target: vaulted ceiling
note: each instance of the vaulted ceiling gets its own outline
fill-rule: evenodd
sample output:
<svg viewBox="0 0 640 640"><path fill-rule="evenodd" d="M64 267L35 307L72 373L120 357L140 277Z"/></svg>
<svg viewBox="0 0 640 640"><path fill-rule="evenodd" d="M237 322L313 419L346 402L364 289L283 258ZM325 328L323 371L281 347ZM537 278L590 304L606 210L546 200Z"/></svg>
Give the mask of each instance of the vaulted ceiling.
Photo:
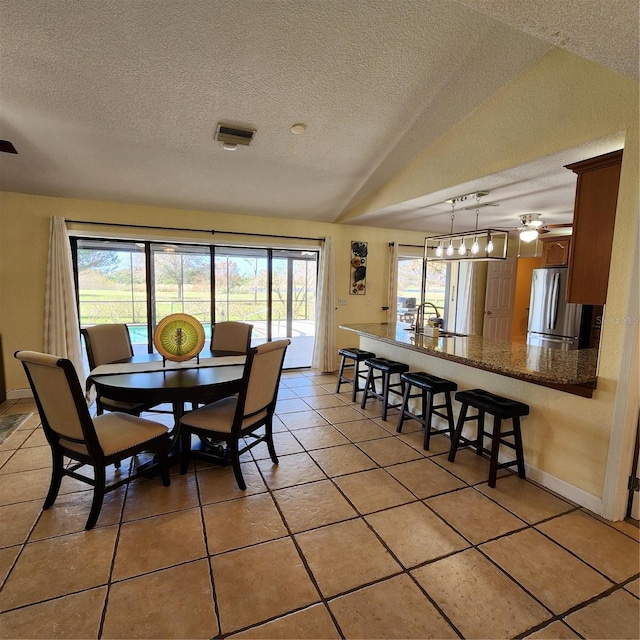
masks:
<svg viewBox="0 0 640 640"><path fill-rule="evenodd" d="M333 221L384 183L423 150L556 45L631 77L638 78L638 8L636 0L333 0L29 0L0 0L0 139L12 141L19 155L0 153L0 189L33 194L156 205L219 212ZM361 223L414 229L418 208L432 204L427 193L424 200L369 217ZM213 138L218 122L257 130L252 145L228 152ZM551 177L546 167L513 169L527 174L528 189L539 192L545 184L571 199L571 176ZM302 136L290 132L296 122L307 125ZM447 220L434 216L431 229L443 228ZM556 198L555 206L570 212L571 204Z"/></svg>

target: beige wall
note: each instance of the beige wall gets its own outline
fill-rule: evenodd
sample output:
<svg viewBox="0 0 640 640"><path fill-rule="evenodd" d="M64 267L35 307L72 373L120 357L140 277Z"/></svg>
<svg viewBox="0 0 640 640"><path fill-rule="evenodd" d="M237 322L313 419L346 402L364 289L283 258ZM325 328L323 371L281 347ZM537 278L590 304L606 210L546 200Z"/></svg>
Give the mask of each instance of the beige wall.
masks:
<svg viewBox="0 0 640 640"><path fill-rule="evenodd" d="M445 135L365 202L346 214L342 219L356 219L358 215L453 186L621 131L625 132L625 147L622 168L608 293L600 352L598 388L592 399L586 399L463 367L439 362L436 371L453 376L463 387L471 385L502 390L506 395L548 409L544 411L534 410L525 420L524 436L528 462L539 470L543 479L548 474L599 499L602 495L619 373L623 360L623 338L638 328L622 322L627 314L628 282L638 282L638 274L632 271L634 241L638 233L638 145L638 83L604 68L561 50L552 50L517 79L503 88L484 104Z"/></svg>
<svg viewBox="0 0 640 640"><path fill-rule="evenodd" d="M338 306L336 313L338 324L357 322L381 322L387 319L381 307L387 305L388 243L392 241L409 244L423 244L425 234L355 226L246 216L239 216L113 203L44 197L0 192L0 327L8 391L27 387L22 369L13 357L15 351L21 349L41 350L43 346L43 321L49 222L50 216L59 215L66 219L203 229L213 229L317 237L331 236L334 242L336 285L336 299L345 298L347 306ZM369 254L366 296L349 295L350 244L352 240L369 242ZM145 237L210 241L210 234L201 234L146 232ZM115 237L116 229L108 227L69 225L74 228ZM337 348L356 344L352 333L337 330ZM231 241L249 243L252 239L225 235L214 239L222 243Z"/></svg>

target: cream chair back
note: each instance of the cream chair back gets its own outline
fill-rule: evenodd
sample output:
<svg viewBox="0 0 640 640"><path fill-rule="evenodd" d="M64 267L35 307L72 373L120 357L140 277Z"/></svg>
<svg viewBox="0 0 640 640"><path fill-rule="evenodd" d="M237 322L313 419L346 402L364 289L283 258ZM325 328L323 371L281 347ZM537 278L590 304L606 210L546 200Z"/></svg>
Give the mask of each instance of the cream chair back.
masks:
<svg viewBox="0 0 640 640"><path fill-rule="evenodd" d="M22 362L34 394L46 436L49 440L53 434L64 440L77 444L82 444L95 451L99 445L77 375L70 361L56 356L30 351L19 351L14 356ZM89 438L86 432L90 431Z"/></svg>
<svg viewBox="0 0 640 640"><path fill-rule="evenodd" d="M273 411L271 404L275 404L285 353L290 341L286 339L267 343L259 346L250 352L247 364L249 372L246 382L246 393L244 401L243 416L245 420L250 417L269 410Z"/></svg>
<svg viewBox="0 0 640 640"><path fill-rule="evenodd" d="M132 357L133 353L129 332L126 324L104 324L85 328L81 330L85 340L90 370L102 364L107 364Z"/></svg>
<svg viewBox="0 0 640 640"><path fill-rule="evenodd" d="M213 324L212 329L211 350L230 351L241 353L247 353L250 347L253 325L244 322L228 321L224 321Z"/></svg>

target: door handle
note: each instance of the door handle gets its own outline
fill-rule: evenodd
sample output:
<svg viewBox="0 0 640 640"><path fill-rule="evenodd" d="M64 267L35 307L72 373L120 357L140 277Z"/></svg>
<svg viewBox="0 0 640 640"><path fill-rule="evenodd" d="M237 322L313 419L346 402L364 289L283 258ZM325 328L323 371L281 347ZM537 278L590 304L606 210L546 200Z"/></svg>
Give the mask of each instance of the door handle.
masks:
<svg viewBox="0 0 640 640"><path fill-rule="evenodd" d="M492 315L492 311L488 310L484 312L486 313L484 314L488 315Z"/></svg>

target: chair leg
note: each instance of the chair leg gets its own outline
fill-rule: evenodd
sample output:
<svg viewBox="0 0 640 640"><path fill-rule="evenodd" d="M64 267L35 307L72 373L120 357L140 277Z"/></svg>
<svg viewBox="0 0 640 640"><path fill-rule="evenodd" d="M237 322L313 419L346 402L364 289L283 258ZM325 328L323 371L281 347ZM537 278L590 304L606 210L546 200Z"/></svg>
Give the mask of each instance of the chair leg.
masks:
<svg viewBox="0 0 640 640"><path fill-rule="evenodd" d="M388 406L389 391L390 383L390 374L384 372L382 381L383 383L383 388L382 393L383 399L383 403L382 420L385 421L387 420Z"/></svg>
<svg viewBox="0 0 640 640"><path fill-rule="evenodd" d="M182 476L187 473L188 469L191 447L191 432L185 425L181 425L180 438L180 447L181 451L180 458L180 472Z"/></svg>
<svg viewBox="0 0 640 640"><path fill-rule="evenodd" d="M428 451L430 447L431 427L433 413L434 395L431 391L427 391L423 396L423 415L425 432L424 433L424 438L423 449Z"/></svg>
<svg viewBox="0 0 640 640"><path fill-rule="evenodd" d="M246 490L246 484L244 480L241 468L239 453L238 448L238 441L234 437L228 444L229 448L229 452L231 459L235 478L239 488L243 491Z"/></svg>
<svg viewBox="0 0 640 640"><path fill-rule="evenodd" d="M518 476L523 479L526 477L524 462L524 456L523 449L520 426L520 421L518 416L514 416L513 421L514 440L517 462Z"/></svg>
<svg viewBox="0 0 640 640"><path fill-rule="evenodd" d="M478 411L477 423L476 446L476 453L478 456L482 456L484 445L485 418L485 411Z"/></svg>
<svg viewBox="0 0 640 640"><path fill-rule="evenodd" d="M369 369L366 380L361 403L361 408L366 408L366 403L368 396L368 391L371 387L375 392L375 383L373 377L374 370L371 366Z"/></svg>
<svg viewBox="0 0 640 640"><path fill-rule="evenodd" d="M270 419L265 426L265 437L268 449L271 459L274 464L278 464L278 459L273 441L272 422Z"/></svg>
<svg viewBox="0 0 640 640"><path fill-rule="evenodd" d="M344 371L345 365L345 356L342 356L342 357L338 373L338 380L336 386L336 390L335 392L336 394L340 392L341 385L343 381L342 379Z"/></svg>
<svg viewBox="0 0 640 640"><path fill-rule="evenodd" d="M496 485L497 473L498 457L500 444L501 430L501 425L502 419L498 416L494 416L491 448L489 478L488 486L494 489Z"/></svg>
<svg viewBox="0 0 640 640"><path fill-rule="evenodd" d="M159 460L161 477L163 484L163 486L168 487L170 486L170 477L168 457L168 453L170 445L169 437L168 436L163 439L163 443L161 449L158 454Z"/></svg>
<svg viewBox="0 0 640 640"><path fill-rule="evenodd" d="M352 393L352 402L356 403L357 393L359 390L359 366L360 362L356 359L353 366L353 381L352 388L353 386Z"/></svg>
<svg viewBox="0 0 640 640"><path fill-rule="evenodd" d="M88 519L85 526L85 530L89 530L94 527L98 519L102 505L105 493L105 487L106 483L105 470L104 466L94 467L95 484L92 504Z"/></svg>
<svg viewBox="0 0 640 640"><path fill-rule="evenodd" d="M448 462L454 462L457 449L458 445L465 422L466 415L468 407L467 403L463 403L461 407L459 417L458 415L458 420L452 441L450 451L448 457Z"/></svg>
<svg viewBox="0 0 640 640"><path fill-rule="evenodd" d="M446 390L445 395L446 410L448 417L448 424L450 439L453 439L454 431L454 425L452 404L450 392Z"/></svg>
<svg viewBox="0 0 640 640"><path fill-rule="evenodd" d="M63 476L64 456L60 453L52 449L52 473L50 485L43 507L43 509L47 509L52 506L55 501L58 494Z"/></svg>
<svg viewBox="0 0 640 640"><path fill-rule="evenodd" d="M405 416L405 410L407 409L409 400L409 396L411 388L411 384L407 383L404 391L403 396L402 405L400 409L400 414L396 429L396 433L401 433Z"/></svg>
<svg viewBox="0 0 640 640"><path fill-rule="evenodd" d="M117 460L113 462L114 468L119 469L121 468L121 460Z"/></svg>

